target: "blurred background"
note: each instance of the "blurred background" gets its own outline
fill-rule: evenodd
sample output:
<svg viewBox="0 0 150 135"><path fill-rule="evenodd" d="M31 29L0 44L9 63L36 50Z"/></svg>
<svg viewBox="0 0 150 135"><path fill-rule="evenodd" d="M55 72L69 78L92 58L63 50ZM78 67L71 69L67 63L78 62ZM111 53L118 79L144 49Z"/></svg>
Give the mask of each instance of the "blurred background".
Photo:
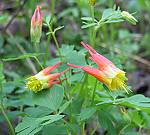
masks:
<svg viewBox="0 0 150 135"><path fill-rule="evenodd" d="M80 41L84 41L90 44L91 42L89 29L81 29L82 23L81 17L86 16L90 16L90 12L88 2L85 0L55 0L55 4L50 0L41 1L39 0L0 0L0 59L19 56L26 52L32 53L33 51L32 45L30 41L30 20L37 5L41 5L43 17L44 16L54 15L53 24L53 28L60 26L64 26L64 28L58 31L56 35L60 45L63 44L75 45L75 47L78 51L80 48ZM122 65L117 64L124 69L127 73L129 79L128 82L132 89L136 93L144 94L146 96L150 97L150 0L97 0L94 7L95 13L95 18L100 19L103 11L107 8L113 8L114 5L119 6L122 11L124 10L130 12L128 13L133 13L134 16L138 21L137 25L132 25L126 22L110 24L102 26L97 36L96 41L96 47L101 53L106 54L115 54L115 58L112 56L112 61L116 64L121 62ZM29 66L25 60L19 60L21 61L5 62L5 68L4 72L8 81L16 80L28 74L33 74L33 70ZM46 34L48 30L43 25L43 32L40 47L43 53L47 45L49 46L49 59L56 58L56 49L52 38L48 43ZM1 117L0 118L0 123L1 121L0 130L2 131L3 135L7 134L6 126ZM18 89L18 87L10 83L7 89L10 94L14 89ZM12 119L15 114L11 114ZM35 62L33 59L33 63Z"/></svg>

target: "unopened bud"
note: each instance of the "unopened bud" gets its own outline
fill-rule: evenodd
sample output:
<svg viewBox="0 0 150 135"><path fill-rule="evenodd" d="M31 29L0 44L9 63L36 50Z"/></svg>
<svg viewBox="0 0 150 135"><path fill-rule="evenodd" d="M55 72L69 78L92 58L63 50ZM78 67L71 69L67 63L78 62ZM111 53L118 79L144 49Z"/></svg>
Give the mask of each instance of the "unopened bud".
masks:
<svg viewBox="0 0 150 135"><path fill-rule="evenodd" d="M96 4L96 0L89 0L89 4L90 6L94 6Z"/></svg>
<svg viewBox="0 0 150 135"><path fill-rule="evenodd" d="M34 13L31 19L31 26L30 31L31 41L35 43L39 43L40 41L41 36L42 32L42 15L40 10L40 6L36 6L38 7L36 8Z"/></svg>
<svg viewBox="0 0 150 135"><path fill-rule="evenodd" d="M125 11L122 11L121 14L123 18L134 25L136 25L136 24L138 21L129 13Z"/></svg>

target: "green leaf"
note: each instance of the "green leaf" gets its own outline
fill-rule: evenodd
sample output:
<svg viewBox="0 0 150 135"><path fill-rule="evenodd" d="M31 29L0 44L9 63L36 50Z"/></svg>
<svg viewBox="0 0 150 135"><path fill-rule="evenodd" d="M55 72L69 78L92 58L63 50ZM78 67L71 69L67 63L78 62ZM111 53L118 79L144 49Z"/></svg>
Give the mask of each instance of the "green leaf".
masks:
<svg viewBox="0 0 150 135"><path fill-rule="evenodd" d="M150 98L143 96L145 95L138 94L133 96L132 96L128 98L124 98L121 104L126 105L133 107L136 105L138 107L145 107L150 109Z"/></svg>
<svg viewBox="0 0 150 135"><path fill-rule="evenodd" d="M98 118L99 122L103 129L107 130L109 135L116 135L116 131L114 125L113 126L113 121L110 114L109 113L109 112L103 110L99 110L98 114Z"/></svg>
<svg viewBox="0 0 150 135"><path fill-rule="evenodd" d="M35 118L42 117L49 114L53 112L53 111L46 107L43 107L39 106L37 107L29 107L25 109L25 113L29 115L28 116Z"/></svg>
<svg viewBox="0 0 150 135"><path fill-rule="evenodd" d="M44 126L46 126L44 125L50 124L63 118L64 116L65 115L60 115L56 114L58 115L51 115L51 116L50 120L49 120L45 122L45 118L44 121L44 123L40 124ZM42 117L42 119L43 119L43 118Z"/></svg>
<svg viewBox="0 0 150 135"><path fill-rule="evenodd" d="M91 17L82 17L81 19L85 21L93 21L93 18Z"/></svg>
<svg viewBox="0 0 150 135"><path fill-rule="evenodd" d="M144 120L141 113L139 111L133 110L135 111L130 111L129 114L132 119L133 122L140 127L141 125L141 128L144 122Z"/></svg>
<svg viewBox="0 0 150 135"><path fill-rule="evenodd" d="M50 115L38 118L26 117L23 119L21 123L19 123L15 129L15 131L17 134L18 135L33 135L41 130L42 130L43 126L49 124L50 124L63 118L64 116L65 115L60 115L56 114L58 115Z"/></svg>
<svg viewBox="0 0 150 135"><path fill-rule="evenodd" d="M37 93L33 93L33 102L34 104L47 107L55 111L59 108L63 100L64 94L64 88L62 86L58 85L54 85L51 89L40 91L42 92Z"/></svg>
<svg viewBox="0 0 150 135"><path fill-rule="evenodd" d="M121 19L117 19L119 20L109 20L104 23L112 23L123 22L125 20Z"/></svg>
<svg viewBox="0 0 150 135"><path fill-rule="evenodd" d="M142 112L142 114L145 124L144 122L144 127L149 129L150 127L150 119L149 114L148 114L144 112Z"/></svg>
<svg viewBox="0 0 150 135"><path fill-rule="evenodd" d="M122 98L113 100L109 98L101 98L101 101L103 102L97 103L97 105L108 104L115 104L119 105L117 104L124 106L126 106L140 110L142 110L146 112L149 112L150 114L150 98L143 96L145 95L138 94L127 98Z"/></svg>
<svg viewBox="0 0 150 135"><path fill-rule="evenodd" d="M67 63L75 64L80 65L86 65L85 56L85 55L82 51L78 51L78 53L75 49L74 51L74 46L72 45L62 45L62 47L60 49L62 55L63 55L66 62Z"/></svg>
<svg viewBox="0 0 150 135"><path fill-rule="evenodd" d="M78 118L80 120L78 121L83 121L89 119L96 111L96 109L92 107L88 108L86 108L82 110Z"/></svg>
<svg viewBox="0 0 150 135"><path fill-rule="evenodd" d="M62 125L58 124L60 125L52 124L50 125L48 125L43 128L43 135L47 135L47 133L50 133L52 135L58 135L58 133L61 135L67 135L67 132L66 125L60 124Z"/></svg>
<svg viewBox="0 0 150 135"><path fill-rule="evenodd" d="M65 109L69 106L72 101L73 100L71 100L67 102L62 105L59 109L59 114L63 112L64 112Z"/></svg>
<svg viewBox="0 0 150 135"><path fill-rule="evenodd" d="M91 17L82 17L81 20L91 22L93 22L93 18ZM98 22L95 18L94 21L94 22Z"/></svg>
<svg viewBox="0 0 150 135"><path fill-rule="evenodd" d="M116 20L121 18L122 16L121 17L121 12L119 10L115 10L110 8L109 9L105 9L102 15L101 21L102 20L103 21L109 19L109 20L113 20L116 19Z"/></svg>
<svg viewBox="0 0 150 135"><path fill-rule="evenodd" d="M38 119L36 118L26 117L21 121L23 122L19 123L15 129L15 131L17 134L18 135L34 135L33 132L36 133L37 130L37 132L40 131L43 127L39 124L43 121L38 121Z"/></svg>
<svg viewBox="0 0 150 135"><path fill-rule="evenodd" d="M51 16L49 15L50 16L46 16L45 20L47 25L49 26L51 20Z"/></svg>
<svg viewBox="0 0 150 135"><path fill-rule="evenodd" d="M89 23L91 24L82 25L82 27L80 28L84 29L90 27L92 27L98 24L96 23Z"/></svg>
<svg viewBox="0 0 150 135"><path fill-rule="evenodd" d="M6 62L7 61L12 61L17 60L24 59L32 57L32 58L45 54L43 53L26 53L26 54L16 57L11 58L7 58L1 59Z"/></svg>

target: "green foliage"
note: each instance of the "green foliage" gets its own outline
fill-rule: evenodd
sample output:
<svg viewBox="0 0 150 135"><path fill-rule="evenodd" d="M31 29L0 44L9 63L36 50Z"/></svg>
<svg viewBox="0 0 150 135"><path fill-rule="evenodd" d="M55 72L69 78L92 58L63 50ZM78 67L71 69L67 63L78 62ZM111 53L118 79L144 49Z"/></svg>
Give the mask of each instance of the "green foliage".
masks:
<svg viewBox="0 0 150 135"><path fill-rule="evenodd" d="M38 118L26 117L22 120L24 121L20 123L15 129L15 130L17 134L18 135L33 135L40 131L43 127L44 126L48 124L50 124L63 118L65 116L63 115L49 115L42 117Z"/></svg>
<svg viewBox="0 0 150 135"><path fill-rule="evenodd" d="M85 59L85 55L82 50L77 52L78 51L74 50L74 46L72 45L65 45L65 44L60 48L61 54L62 54L64 58L66 63L72 63L73 61L74 64L81 65L85 65L86 64Z"/></svg>
<svg viewBox="0 0 150 135"><path fill-rule="evenodd" d="M150 40L149 24L150 12L150 2L141 0L131 1L123 1L97 0L94 6L90 6L88 1L82 0L57 1L53 0L47 2L43 1L26 1L19 11L14 8L23 4L19 1L12 1L8 7L7 1L3 3L5 8L0 17L0 28L3 30L0 34L0 109L3 113L0 113L0 120L3 128L3 123L7 122L8 128L15 127L15 133L18 135L75 135L79 134L84 135L104 134L109 135L132 135L149 134L150 128L150 98L140 94L136 94L131 92L128 94L123 91L112 91L104 84L91 75L85 73L82 69L69 67L67 65L68 63L80 66L88 66L96 68L100 70L96 64L90 59L89 52L79 43L82 41L88 43L98 52L113 62L116 67L126 72L129 76L129 82L139 77L135 78L130 75L131 70L141 72L141 66L149 70L149 61L150 48L149 44ZM45 74L39 71L60 61L63 63L51 73L59 73L69 68L70 70L53 81L53 77L49 76L48 84L54 83L51 87L35 93L25 88L26 78L40 72L37 76L36 81L41 77L46 78ZM29 35L31 18L36 7L36 5L40 5L43 18L43 31L40 43L35 46L31 43ZM104 73L110 75L109 80L113 78L110 73L115 72L109 69ZM12 17L13 19L9 27L5 29ZM15 20L14 19L11 12L14 12ZM134 91L135 86L129 88ZM16 121L14 126L12 121ZM0 134L6 134L1 132L0 126ZM16 10L19 14L15 15ZM117 81L116 85L121 82ZM135 61L139 62L137 65Z"/></svg>
<svg viewBox="0 0 150 135"><path fill-rule="evenodd" d="M62 86L57 85L55 86L54 86L50 89L46 90L41 93L40 92L36 94L36 93L34 94L33 92L33 96L32 100L33 98L33 103L36 105L44 106L49 108L55 111L57 111L57 110L60 106L62 102L64 95L64 90Z"/></svg>
<svg viewBox="0 0 150 135"><path fill-rule="evenodd" d="M97 105L108 104L121 105L134 108L138 110L142 110L148 112L149 114L150 110L150 104L149 106L150 99L142 95L138 94L130 97L125 98L121 98L112 100L110 98L106 98L100 99L103 101L99 103L97 103Z"/></svg>
<svg viewBox="0 0 150 135"><path fill-rule="evenodd" d="M88 119L93 115L95 115L93 114L97 111L96 110L95 108L85 108L87 109L83 109L80 114L78 118L80 120L78 121L83 121Z"/></svg>
<svg viewBox="0 0 150 135"><path fill-rule="evenodd" d="M116 133L115 127L113 125L113 119L112 119L110 114L108 112L104 111L99 111L98 117L100 125L101 125L104 130L107 130L110 135L115 135Z"/></svg>

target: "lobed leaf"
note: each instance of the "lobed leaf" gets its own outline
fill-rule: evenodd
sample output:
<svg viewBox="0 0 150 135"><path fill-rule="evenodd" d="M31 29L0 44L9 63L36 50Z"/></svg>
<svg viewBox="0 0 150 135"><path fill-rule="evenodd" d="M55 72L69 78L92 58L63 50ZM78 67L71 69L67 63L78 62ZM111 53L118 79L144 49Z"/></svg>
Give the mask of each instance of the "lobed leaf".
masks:
<svg viewBox="0 0 150 135"><path fill-rule="evenodd" d="M42 92L37 93L33 93L33 102L34 104L47 107L53 110L54 111L56 111L60 106L63 100L64 94L64 88L62 86L58 85L54 85L51 89L40 91Z"/></svg>

